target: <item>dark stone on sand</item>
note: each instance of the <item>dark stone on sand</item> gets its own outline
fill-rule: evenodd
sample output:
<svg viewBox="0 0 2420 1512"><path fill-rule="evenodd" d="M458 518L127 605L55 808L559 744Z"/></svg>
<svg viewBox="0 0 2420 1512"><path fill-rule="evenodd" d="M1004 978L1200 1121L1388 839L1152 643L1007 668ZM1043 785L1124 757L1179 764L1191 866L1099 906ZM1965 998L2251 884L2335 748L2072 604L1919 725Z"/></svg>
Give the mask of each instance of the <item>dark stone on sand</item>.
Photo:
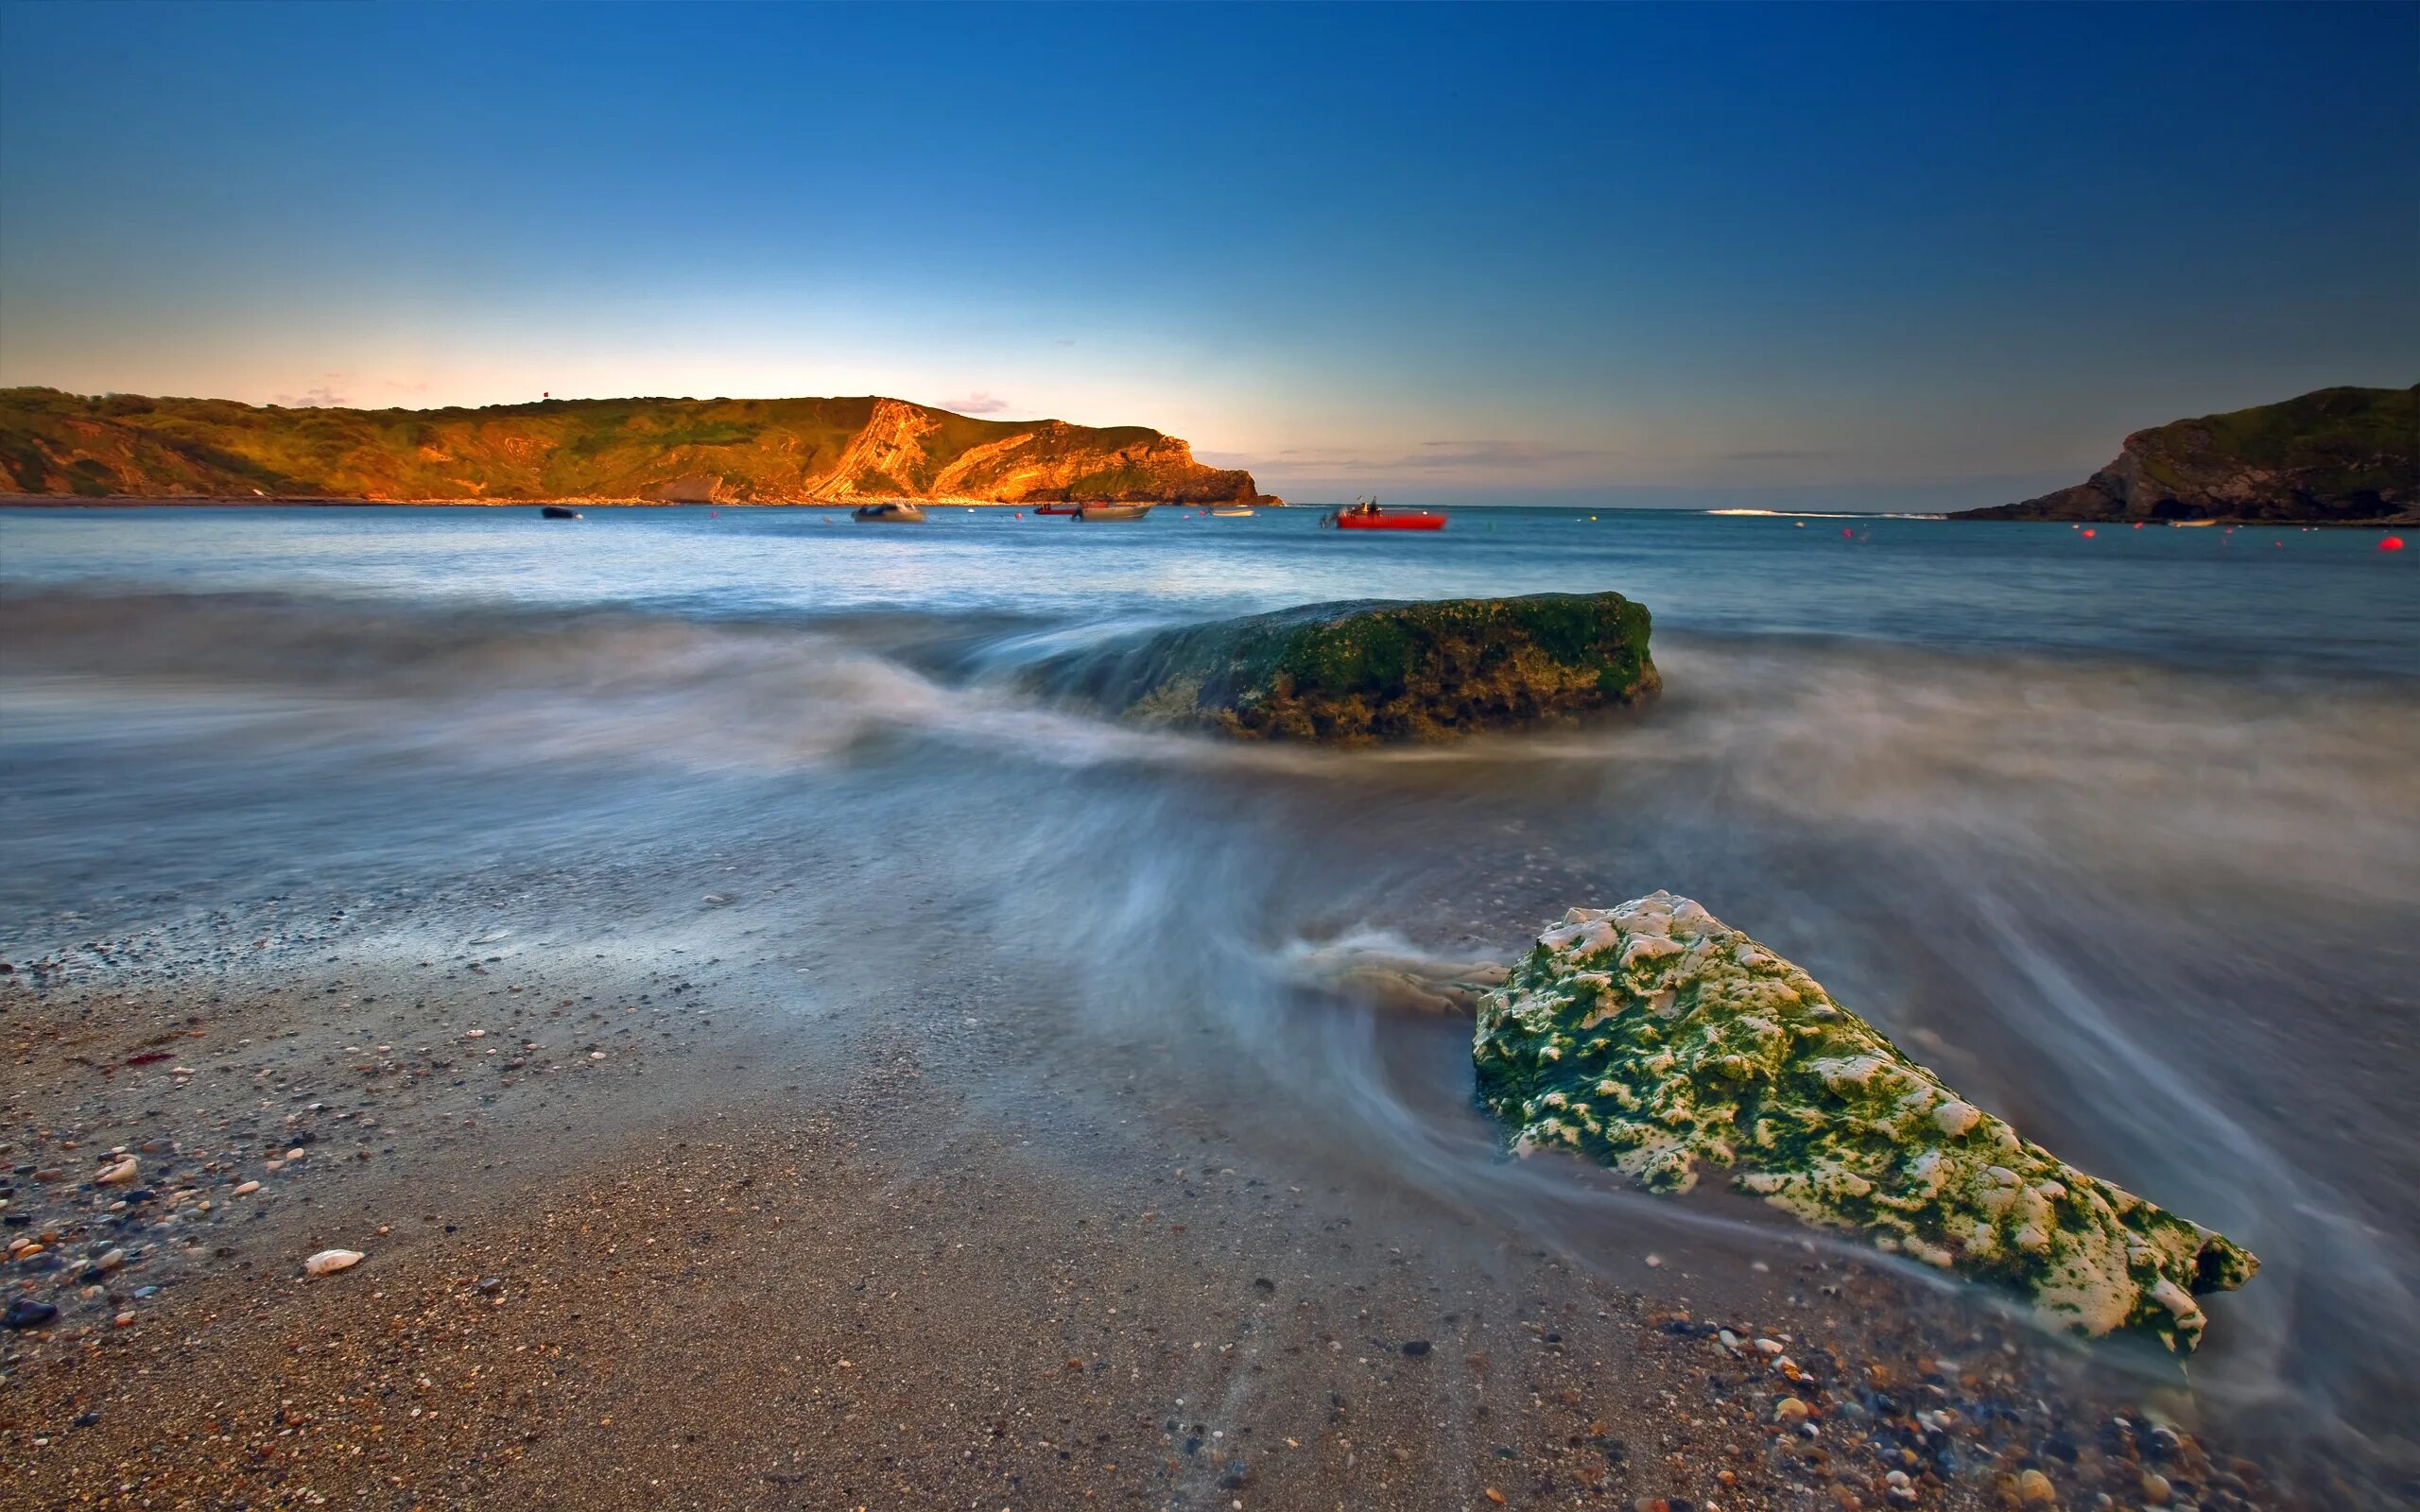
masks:
<svg viewBox="0 0 2420 1512"><path fill-rule="evenodd" d="M0 1315L0 1325L11 1330L27 1330L47 1325L58 1317L58 1308L53 1304L21 1296L10 1299L4 1315Z"/></svg>
<svg viewBox="0 0 2420 1512"><path fill-rule="evenodd" d="M1616 593L1394 603L1355 602L1317 605L1145 635L1046 661L1033 675L1044 689L1092 703L1129 722L1213 732L1249 740L1287 740L1347 746L1428 740L1563 721L1643 698L1661 685L1649 652L1650 612Z"/></svg>
<svg viewBox="0 0 2420 1512"><path fill-rule="evenodd" d="M1431 1342L1426 1340L1413 1340L1403 1343L1402 1351L1405 1355L1417 1358L1427 1355L1431 1349Z"/></svg>

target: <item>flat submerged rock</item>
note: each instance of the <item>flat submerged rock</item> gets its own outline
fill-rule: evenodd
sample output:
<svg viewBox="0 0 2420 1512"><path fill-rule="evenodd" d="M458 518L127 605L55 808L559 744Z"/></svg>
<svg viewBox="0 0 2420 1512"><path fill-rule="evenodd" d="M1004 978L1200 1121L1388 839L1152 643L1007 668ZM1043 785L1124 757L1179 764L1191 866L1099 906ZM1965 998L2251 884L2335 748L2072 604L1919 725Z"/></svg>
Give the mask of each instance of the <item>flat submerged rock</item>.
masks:
<svg viewBox="0 0 2420 1512"><path fill-rule="evenodd" d="M1316 605L1151 634L1053 660L1036 673L1044 687L1094 704L1131 723L1204 730L1236 738L1347 745L1431 740L1554 722L1637 700L1661 686L1649 652L1648 610L1614 593L1395 603L1364 601Z"/></svg>
<svg viewBox="0 0 2420 1512"><path fill-rule="evenodd" d="M1804 971L1720 921L1695 902L1660 891L1611 910L1573 909L1480 1005L1473 1050L1482 1102L1512 1129L1516 1151L1561 1145L1624 1173L1654 1192L1689 1191L1703 1163L1733 1172L1732 1184L1820 1227L1862 1232L1876 1246L2015 1291L2049 1318L2085 1335L2147 1331L2181 1354L2195 1348L2207 1322L2195 1296L2239 1286L2258 1270L2257 1259L2227 1239L2070 1166L1955 1093L1858 1017L1837 1005Z"/></svg>

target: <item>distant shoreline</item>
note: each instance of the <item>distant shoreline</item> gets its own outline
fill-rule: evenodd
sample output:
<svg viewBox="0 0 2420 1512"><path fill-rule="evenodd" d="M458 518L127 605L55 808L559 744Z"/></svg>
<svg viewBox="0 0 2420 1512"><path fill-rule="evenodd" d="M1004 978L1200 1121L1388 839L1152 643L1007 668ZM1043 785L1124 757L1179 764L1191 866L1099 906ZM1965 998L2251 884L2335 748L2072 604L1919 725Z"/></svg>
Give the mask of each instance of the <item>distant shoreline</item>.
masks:
<svg viewBox="0 0 2420 1512"><path fill-rule="evenodd" d="M25 494L0 494L0 507L308 507L404 508L435 507L529 508L555 507L607 508L759 508L815 507L850 509L875 503L907 502L927 507L1028 508L1054 501L1005 501L955 498L925 498L769 501L671 501L627 498L565 497L498 499L463 498L399 500L311 496L231 496L199 495L160 496ZM1097 503L1150 503L1155 507L1209 507L1208 504L1172 504L1157 500L1103 500ZM1288 507L1283 503L1264 501L1257 507Z"/></svg>
<svg viewBox="0 0 2420 1512"><path fill-rule="evenodd" d="M684 508L748 509L800 508L849 509L887 500L869 498L845 501L668 501L628 498L559 497L500 500L470 498L395 500L312 496L94 496L48 494L0 494L0 509L70 507L127 509L146 508L270 507L387 508L465 507L506 509L545 507L662 509ZM1997 519L1971 511L1934 513L1604 505L1471 505L1429 507L1474 511L1514 508L1766 519L1952 522L1979 524L2113 527L2133 524L2127 520ZM2420 517L2404 515L2365 520L2217 518L2184 522L2187 527L2373 529L2410 528ZM925 507L1029 509L1052 501L902 498ZM1322 510L1333 506L1263 500L1256 507ZM1179 510L1208 507L1207 504L1157 501L1102 501L1150 503L1153 507ZM2145 526L2169 527L2177 522L2146 520Z"/></svg>

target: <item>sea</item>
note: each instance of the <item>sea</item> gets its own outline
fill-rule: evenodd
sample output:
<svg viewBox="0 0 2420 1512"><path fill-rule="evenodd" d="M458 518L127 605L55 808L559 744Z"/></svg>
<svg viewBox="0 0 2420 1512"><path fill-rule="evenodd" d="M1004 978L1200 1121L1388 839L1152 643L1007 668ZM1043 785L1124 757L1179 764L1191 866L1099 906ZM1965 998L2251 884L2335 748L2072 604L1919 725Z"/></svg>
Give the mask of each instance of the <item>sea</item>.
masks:
<svg viewBox="0 0 2420 1512"><path fill-rule="evenodd" d="M1463 1026L1338 1014L1305 988L1303 964L1355 951L1449 961L1508 957L1563 912L1670 888L1789 956L1962 1091L2061 1156L2248 1245L2265 1267L2243 1292L2216 1298L2194 1390L2406 1454L2420 1409L2420 552L2384 550L2378 531L1969 523L1930 519L1468 507L1437 534L1337 533L1308 507L1227 520L1175 507L1131 524L937 507L923 524L862 524L831 508L592 507L571 522L522 507L46 508L0 512L0 957L171 912L349 886L397 891L509 863L621 879L592 897L569 883L548 908L638 909L628 879L698 852L796 865L798 884L757 922L769 934L817 932L866 971L908 976L934 951L1046 969L1072 1007L1044 1029L1080 1082L1090 1036L1179 1022L1202 1029L1257 1123L1304 1128L1414 1180L1552 1228L1567 1210L1567 1174L1505 1162L1472 1108ZM1155 627L1311 603L1611 590L1649 606L1666 692L1651 705L1584 725L1415 748L1343 752L1235 746L1120 727L1035 691L1034 664ZM1705 1206L1705 1227L1776 1251L1803 1236ZM908 897L952 910L943 938L885 927ZM1688 1198L1592 1194L1619 1215L1696 1211Z"/></svg>

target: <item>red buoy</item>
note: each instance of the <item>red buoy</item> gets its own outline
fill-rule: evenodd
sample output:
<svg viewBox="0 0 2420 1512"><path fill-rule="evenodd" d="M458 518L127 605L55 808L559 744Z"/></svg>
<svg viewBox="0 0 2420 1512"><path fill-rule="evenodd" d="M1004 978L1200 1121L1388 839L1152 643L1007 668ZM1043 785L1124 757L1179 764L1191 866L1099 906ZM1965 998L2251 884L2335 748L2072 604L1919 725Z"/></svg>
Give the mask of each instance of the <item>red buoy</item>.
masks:
<svg viewBox="0 0 2420 1512"><path fill-rule="evenodd" d="M2378 548L2383 551L2399 551L2404 549L2405 542L2402 538L2395 536L2387 536L2380 541Z"/></svg>
<svg viewBox="0 0 2420 1512"><path fill-rule="evenodd" d="M2093 528L2084 528L2082 533L2083 537L2089 539L2097 536L2097 530Z"/></svg>
<svg viewBox="0 0 2420 1512"><path fill-rule="evenodd" d="M1849 527L1843 527L1841 532L1842 538L1853 538L1854 534L1853 528Z"/></svg>

